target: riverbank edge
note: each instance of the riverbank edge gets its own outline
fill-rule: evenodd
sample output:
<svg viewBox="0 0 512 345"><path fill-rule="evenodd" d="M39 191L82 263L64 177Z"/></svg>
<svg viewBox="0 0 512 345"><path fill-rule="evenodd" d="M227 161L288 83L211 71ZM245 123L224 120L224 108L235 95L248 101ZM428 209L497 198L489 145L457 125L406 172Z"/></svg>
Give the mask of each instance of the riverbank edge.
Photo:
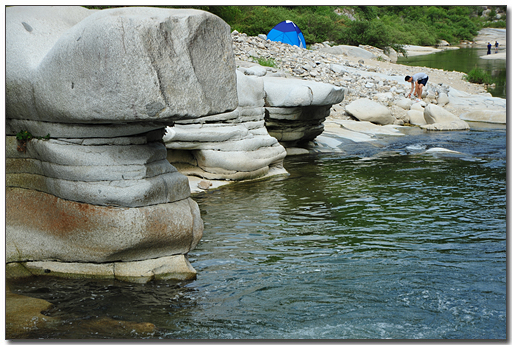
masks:
<svg viewBox="0 0 512 345"><path fill-rule="evenodd" d="M285 169L272 170L266 175L259 178L240 181L220 180L213 180L205 179L195 176L187 176L189 180L189 184L192 195L208 192L236 182L241 183L248 181L255 181L273 177L277 175L288 175ZM461 49L462 44L459 46L425 46L407 45L404 47L407 52L408 56L416 56L433 54L449 50ZM314 151L305 149L295 148L287 148L287 156L315 153ZM335 126L339 126L333 113L335 111L331 108L331 114L326 118L325 125L329 125L331 129ZM378 133L376 132L372 133L367 131L365 132L359 132L363 138L369 138L361 140L373 140ZM379 65L388 64L397 65L405 67L415 67L382 61L366 61L365 63L375 64ZM474 93L476 96L488 93L481 84L477 84L466 82L477 87L478 93ZM454 74L453 78L458 77L463 73L455 71L445 71L441 69L429 68L428 69ZM480 44L476 42L471 42L471 44L467 43L468 46L480 48L486 48L485 44ZM320 136L327 134L337 136L337 131L329 131L325 130ZM210 185L206 189L198 187L201 181L205 181L204 185ZM346 57L355 61L360 58ZM393 125L398 130L402 127L407 127ZM347 138L339 135L339 140ZM493 57L494 58L499 59L499 56ZM408 133L405 129L404 133ZM237 60L237 63L242 62ZM335 152L336 150L331 151Z"/></svg>

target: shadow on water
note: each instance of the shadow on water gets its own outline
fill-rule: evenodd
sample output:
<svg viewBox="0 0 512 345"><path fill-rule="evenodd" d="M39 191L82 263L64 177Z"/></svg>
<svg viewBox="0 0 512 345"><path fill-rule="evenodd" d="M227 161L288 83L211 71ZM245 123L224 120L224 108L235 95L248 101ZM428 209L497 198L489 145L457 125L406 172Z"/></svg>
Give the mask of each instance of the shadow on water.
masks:
<svg viewBox="0 0 512 345"><path fill-rule="evenodd" d="M480 56L488 55L486 48L477 48L460 46L460 49L456 49L452 50L448 49L441 52L427 55L411 56L407 58L403 57L399 57L397 63L405 65L418 66L423 66L431 68L442 69L448 71L457 71L467 73L476 67L484 70L491 74L496 81L496 87L487 89L494 97L506 98L506 60L481 59ZM506 48L500 48L499 53L506 52ZM494 47L491 52L494 54Z"/></svg>

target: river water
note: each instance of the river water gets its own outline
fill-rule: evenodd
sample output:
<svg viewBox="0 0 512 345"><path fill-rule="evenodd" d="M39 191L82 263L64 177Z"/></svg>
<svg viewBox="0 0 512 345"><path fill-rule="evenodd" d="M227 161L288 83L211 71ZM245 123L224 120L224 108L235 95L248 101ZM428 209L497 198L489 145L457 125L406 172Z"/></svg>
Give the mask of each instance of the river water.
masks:
<svg viewBox="0 0 512 345"><path fill-rule="evenodd" d="M419 66L441 69L448 71L457 71L467 73L476 67L482 69L490 74L495 82L495 87L487 90L494 97L506 98L506 60L484 59L479 57L487 55L487 49L483 47L474 48L474 47L461 46L460 49L448 49L438 53L423 55L406 57L399 57L397 63L406 65ZM506 53L506 48L500 47L498 53ZM490 51L494 54L494 48Z"/></svg>
<svg viewBox="0 0 512 345"><path fill-rule="evenodd" d="M472 130L460 132L423 132L381 141L379 145L353 145L344 153L286 157L285 167L291 175L234 184L196 196L205 226L203 239L188 257L198 273L195 281L177 282L164 281L139 284L109 281L39 278L14 284L12 292L45 299L55 305L47 315L63 319L60 326L33 332L30 337L52 339L81 338L102 339L115 337L108 327L92 332L82 325L88 320L106 317L118 320L155 323L159 330L149 336L129 332L130 338L172 339L506 339L506 126L472 124ZM442 152L431 148L444 148L461 153Z"/></svg>

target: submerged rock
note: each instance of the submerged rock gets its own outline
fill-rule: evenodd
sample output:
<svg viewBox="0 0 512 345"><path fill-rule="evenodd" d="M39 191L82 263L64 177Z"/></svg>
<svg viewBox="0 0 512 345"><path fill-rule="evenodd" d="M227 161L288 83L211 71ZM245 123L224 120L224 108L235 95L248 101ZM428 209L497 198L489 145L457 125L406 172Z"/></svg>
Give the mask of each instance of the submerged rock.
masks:
<svg viewBox="0 0 512 345"><path fill-rule="evenodd" d="M31 331L56 325L62 322L58 319L44 315L43 313L52 307L52 304L44 300L16 294L9 291L5 293L5 339L26 339L28 335Z"/></svg>

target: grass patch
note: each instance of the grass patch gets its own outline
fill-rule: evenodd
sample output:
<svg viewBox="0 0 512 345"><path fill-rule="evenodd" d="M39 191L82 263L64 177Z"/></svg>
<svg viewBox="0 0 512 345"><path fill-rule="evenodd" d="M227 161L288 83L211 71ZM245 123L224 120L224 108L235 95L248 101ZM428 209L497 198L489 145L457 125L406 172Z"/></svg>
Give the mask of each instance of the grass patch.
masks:
<svg viewBox="0 0 512 345"><path fill-rule="evenodd" d="M483 84L491 84L493 83L493 79L491 75L486 71L477 67L476 67L469 72L468 72L466 76L465 77L466 80L472 83Z"/></svg>
<svg viewBox="0 0 512 345"><path fill-rule="evenodd" d="M262 66L277 68L278 67L276 63L274 58L269 58L255 57L251 57L258 63Z"/></svg>

